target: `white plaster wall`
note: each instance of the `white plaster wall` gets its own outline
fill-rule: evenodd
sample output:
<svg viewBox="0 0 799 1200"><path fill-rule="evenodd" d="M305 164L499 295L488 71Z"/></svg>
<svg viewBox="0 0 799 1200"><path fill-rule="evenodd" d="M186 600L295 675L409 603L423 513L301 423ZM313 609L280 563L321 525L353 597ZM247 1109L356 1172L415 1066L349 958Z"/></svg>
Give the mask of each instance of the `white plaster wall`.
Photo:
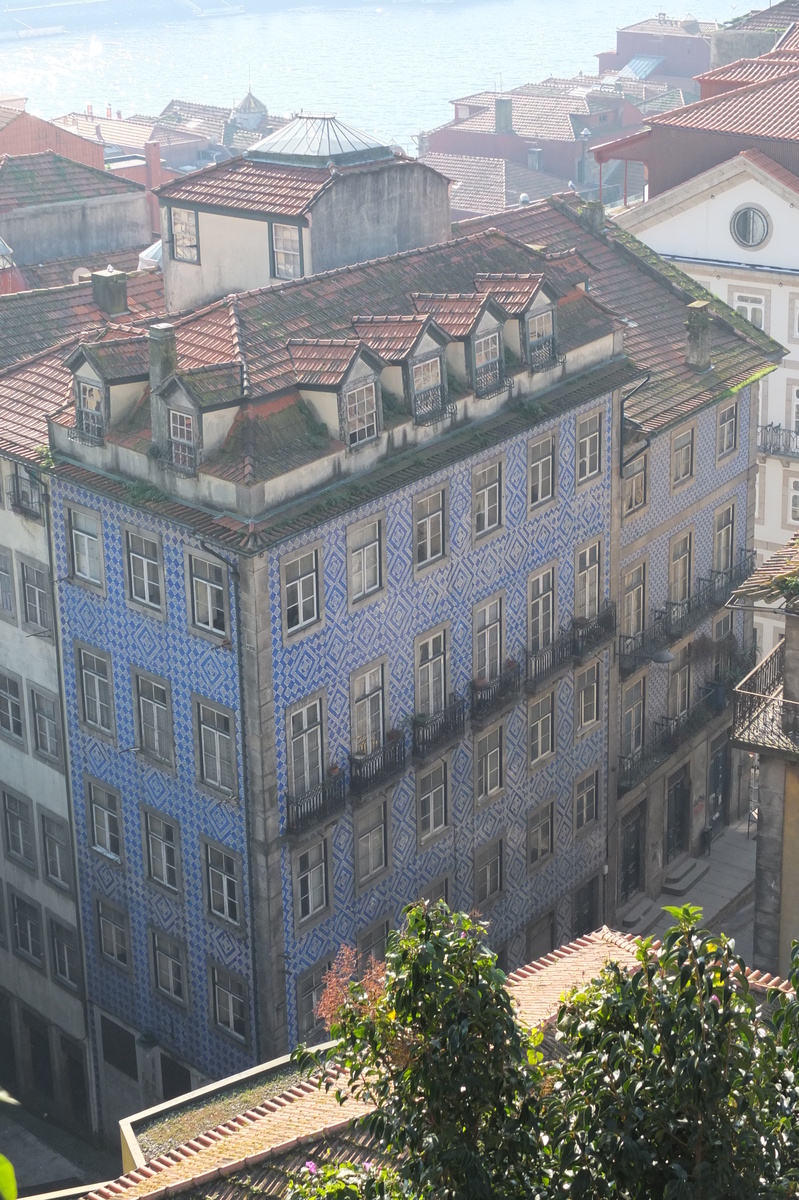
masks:
<svg viewBox="0 0 799 1200"><path fill-rule="evenodd" d="M168 251L169 239L167 208L161 207L162 237L166 248L163 263L167 311L174 312L198 306L231 293L262 287L276 281L270 277L269 223L264 220L248 219L203 212L198 213L200 264L185 263L172 259Z"/></svg>

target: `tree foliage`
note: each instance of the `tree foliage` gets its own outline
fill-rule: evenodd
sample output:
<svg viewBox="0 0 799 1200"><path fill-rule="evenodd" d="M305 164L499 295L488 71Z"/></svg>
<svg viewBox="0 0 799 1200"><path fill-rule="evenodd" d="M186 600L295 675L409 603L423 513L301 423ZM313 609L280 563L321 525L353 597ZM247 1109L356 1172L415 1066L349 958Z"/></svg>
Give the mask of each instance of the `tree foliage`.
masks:
<svg viewBox="0 0 799 1200"><path fill-rule="evenodd" d="M350 1162L319 1165L308 1160L286 1195L285 1200L409 1200L410 1195L397 1174L392 1170L369 1163L355 1164Z"/></svg>

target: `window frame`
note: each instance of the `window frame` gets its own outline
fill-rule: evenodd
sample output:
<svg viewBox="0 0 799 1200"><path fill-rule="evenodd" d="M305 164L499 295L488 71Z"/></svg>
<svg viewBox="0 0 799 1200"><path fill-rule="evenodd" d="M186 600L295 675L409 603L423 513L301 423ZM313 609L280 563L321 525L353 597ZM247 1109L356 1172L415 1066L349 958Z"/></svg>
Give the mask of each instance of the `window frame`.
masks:
<svg viewBox="0 0 799 1200"><path fill-rule="evenodd" d="M237 730L234 710L196 693L191 693L195 773L195 780L199 788L206 790L215 796L230 799L237 799L239 795L238 749ZM230 787L223 783L209 780L206 774L206 758L204 746L203 729L212 727L203 722L201 709L206 709L229 722L229 732L226 736L223 731L217 729L213 730L217 738L227 736L230 744L230 764L231 776ZM221 755L217 755L219 761L221 764Z"/></svg>
<svg viewBox="0 0 799 1200"><path fill-rule="evenodd" d="M575 423L575 489L579 490L591 484L603 475L604 467L603 441L605 421L604 409L599 408L577 416ZM589 445L584 458L582 449L583 443L587 444L596 437L596 468L590 471L592 452ZM599 428L583 431L584 427L596 420ZM582 461L587 463L586 471L581 473Z"/></svg>
<svg viewBox="0 0 799 1200"><path fill-rule="evenodd" d="M414 639L414 713L431 716L446 709L452 695L451 676L451 634L450 621L447 620L417 635ZM438 709L432 709L427 714L422 703L422 667L440 660L442 664L442 706ZM443 639L442 653L426 659L422 663L422 648L439 637Z"/></svg>
<svg viewBox="0 0 799 1200"><path fill-rule="evenodd" d="M345 530L347 585L347 607L349 612L355 612L378 599L385 597L387 589L387 576L386 517L385 510L381 510L376 513L363 518L348 525ZM362 547L357 547L353 544L373 525L377 525L377 558L378 582L376 586L357 595L355 593L355 569L354 558L357 553L362 553L373 541Z"/></svg>
<svg viewBox="0 0 799 1200"><path fill-rule="evenodd" d="M667 594L669 603L674 604L686 603L693 593L695 557L694 534L693 525L680 530L669 539L668 556L668 587ZM686 539L688 543L688 555L679 555L680 560L686 558L688 563L686 578L687 584L685 596L675 600L674 584L676 577L674 570L675 565L678 560L674 556L675 547Z"/></svg>
<svg viewBox="0 0 799 1200"><path fill-rule="evenodd" d="M16 688L17 693L16 698L10 690L1 689L0 696L8 698L9 714L9 720L13 730L15 722L14 705L18 706L19 714L20 733L18 737L14 732L6 730L0 723L0 737L11 745L27 753L28 745L27 716L25 701L25 691L22 677L4 667L0 667L0 677L6 679L10 685Z"/></svg>
<svg viewBox="0 0 799 1200"><path fill-rule="evenodd" d="M737 398L733 397L727 400L719 402L717 409L716 454L717 463L736 454L739 447L739 407ZM732 426L732 444L727 445L727 432ZM722 418L732 412L732 418L724 422Z"/></svg>
<svg viewBox="0 0 799 1200"><path fill-rule="evenodd" d="M604 550L603 539L599 536L577 546L574 555L574 619L592 621L599 613L603 604L604 572L603 554ZM595 603L593 611L589 602L591 598L590 578L594 568L596 573ZM583 555L589 556L596 547L596 562L592 563L587 557L585 569L581 568L581 559ZM584 612L580 600L583 589L585 594L585 608ZM586 583L584 588L581 580L585 577Z"/></svg>
<svg viewBox="0 0 799 1200"><path fill-rule="evenodd" d="M133 706L133 717L135 737L135 754L148 763L171 774L175 774L175 759L176 755L171 682L167 679L130 664ZM143 698L155 707L162 707L148 697L142 697L139 686L140 682L163 689L165 693L166 701L165 705L166 723L165 737L167 753L166 757L159 757L156 752L145 746L144 739L141 703Z"/></svg>
<svg viewBox="0 0 799 1200"><path fill-rule="evenodd" d="M730 219L730 233L737 246L748 251L756 251L761 250L767 245L772 233L772 223L767 213L758 205L747 203L737 208ZM765 227L765 232L762 238L755 242L748 242L740 237L736 229L736 222L743 214L751 211L755 213L763 220Z"/></svg>
<svg viewBox="0 0 799 1200"><path fill-rule="evenodd" d="M0 603L0 619L16 626L18 622L17 616L18 608L17 604L15 570L13 553L10 547L0 544L0 555L7 557L8 565L8 594L10 598L10 609L5 609ZM2 481L0 477L0 486Z"/></svg>
<svg viewBox="0 0 799 1200"><path fill-rule="evenodd" d="M670 488L672 493L688 487L696 480L696 425L693 423L687 426L679 427L672 432L670 444ZM678 452L683 450L686 445L689 449L689 470L677 478L676 463L676 456ZM687 439L684 444L682 439ZM678 446L678 442L683 443Z"/></svg>
<svg viewBox="0 0 799 1200"><path fill-rule="evenodd" d="M53 597L50 571L47 565L26 555L17 553L16 557L20 573L19 587L20 615L20 628L35 636L52 639L54 635ZM43 595L46 623L43 624L30 620L26 591L27 587L27 575L31 572L41 573L44 585L40 588L37 580L33 585Z"/></svg>
<svg viewBox="0 0 799 1200"><path fill-rule="evenodd" d="M582 773L574 780L573 801L573 819L574 837L585 836L591 830L599 827L601 777L599 767L595 767L590 770ZM582 786L593 782L593 814L587 819L584 811L581 819L579 800Z"/></svg>
<svg viewBox="0 0 799 1200"><path fill-rule="evenodd" d="M647 598L648 586L648 558L641 558L625 565L621 572L621 610L620 631L623 637L637 637L646 629L648 622ZM640 610L630 602L630 615L640 611L640 624L638 628L633 628L633 624L627 622L628 610L628 598L632 597L640 592ZM627 584L639 571L641 575L640 582Z"/></svg>
<svg viewBox="0 0 799 1200"><path fill-rule="evenodd" d="M73 642L76 680L79 701L78 716L78 723L83 732L115 744L117 739L113 673L113 663L110 653L76 639ZM105 662L107 670L105 679L108 690L108 707L111 724L109 729L89 723L86 716L87 709L83 662L84 653ZM102 678L91 673L94 678Z"/></svg>
<svg viewBox="0 0 799 1200"><path fill-rule="evenodd" d="M731 572L735 564L737 503L735 498L730 498L713 511L713 534L712 571L722 574ZM729 529L728 563L724 566L718 564L722 561L718 556L721 531ZM722 523L722 519L729 515L729 521Z"/></svg>
<svg viewBox="0 0 799 1200"><path fill-rule="evenodd" d="M46 915L50 957L50 976L57 985L74 995L82 995L83 989L83 977L77 930L75 926L68 924L59 916L47 910ZM57 935L56 929L62 930L71 940L64 943L70 947L74 955L74 964L77 978L73 981L62 975L58 969Z"/></svg>
<svg viewBox="0 0 799 1200"><path fill-rule="evenodd" d="M290 280L304 277L303 232L302 225L284 221L271 221L269 229L270 264L272 278L280 280ZM278 229L282 230L287 229L297 233L297 250L286 250L282 247L278 248L276 235ZM297 272L281 273L278 268L278 255L293 254L297 256Z"/></svg>
<svg viewBox="0 0 799 1200"><path fill-rule="evenodd" d="M341 389L341 397L342 429L347 452L352 453L364 446L372 445L380 439L383 430L382 409L382 395L378 375L365 375L345 382ZM360 392L366 393L370 388L372 392L374 424L374 431L370 433L369 409L364 409L363 425L351 424L350 409L350 397L356 397L355 406L360 402L356 398ZM356 436L362 427L367 432L363 438ZM360 419L356 410L354 415L356 423Z"/></svg>
<svg viewBox="0 0 799 1200"><path fill-rule="evenodd" d="M644 451L639 454L623 468L622 487L622 520L629 519L639 514L648 507L649 499L649 475L648 452ZM642 480L642 495L640 501L632 504L628 504L628 485L632 485L630 490L633 501L635 497L635 484L640 476Z"/></svg>
<svg viewBox="0 0 799 1200"><path fill-rule="evenodd" d="M156 619L165 620L167 616L165 567L164 563L162 539L159 533L125 522L121 526L123 566L124 570L126 603L132 610ZM159 601L158 605L136 597L133 590L133 574L131 560L132 554L146 562L155 562L157 569L157 583L159 594ZM146 558L131 549L131 537L140 538L155 545L156 551L156 559Z"/></svg>
<svg viewBox="0 0 799 1200"><path fill-rule="evenodd" d="M355 812L353 820L353 837L356 895L361 895L387 876L392 870L392 808L390 799L385 796L376 803L360 808ZM383 862L381 866L365 875L361 871L360 843L362 838L375 832L382 827L382 840ZM382 817L380 821L375 821L376 815Z"/></svg>
<svg viewBox="0 0 799 1200"><path fill-rule="evenodd" d="M529 698L527 708L527 736L528 748L527 752L528 772L536 771L554 756L557 752L557 689L551 688ZM538 717L535 724L540 725L542 717L548 716L549 724L549 748L538 753L533 758L532 717L533 710L540 707L545 701L549 702L549 714L542 713ZM541 745L540 733L536 741Z"/></svg>
<svg viewBox="0 0 799 1200"><path fill-rule="evenodd" d="M592 730L602 719L602 689L603 675L600 662L595 660L588 663L583 667L575 670L574 683L575 717L574 716L575 738L580 738ZM584 720L586 710L583 695L593 687L593 715ZM580 680L586 680L581 687ZM592 681L587 678L592 676Z"/></svg>
<svg viewBox="0 0 799 1200"><path fill-rule="evenodd" d="M288 706L285 711L285 736L288 791L291 798L298 799L319 785L310 783L310 778L303 781L308 785L300 789L295 772L294 745L296 741L305 740L310 730L318 729L318 757L320 784L327 776L327 767L330 749L328 741L326 689L322 688ZM318 713L318 724L306 724L303 716L303 728L295 738L293 727L294 716L304 712L316 705ZM303 769L305 770L306 759L311 760L304 748L303 753Z"/></svg>
<svg viewBox="0 0 799 1200"><path fill-rule="evenodd" d="M493 803L504 794L507 784L506 739L505 720L499 720L474 735L473 789L475 806L481 808ZM488 791L481 791L481 771L485 783L487 767L481 767L481 763L498 750L499 754L498 765L499 782L496 787ZM498 735L498 746L488 747L485 753L481 753L481 744L486 742ZM488 782L491 776L489 769Z"/></svg>
<svg viewBox="0 0 799 1200"><path fill-rule="evenodd" d="M471 510L472 542L473 548L482 545L505 532L506 508L505 484L506 480L506 455L502 452L473 465L471 473L471 493L472 501ZM497 524L478 530L478 497L495 486L497 490ZM478 487L479 476L497 467L498 478L484 487Z"/></svg>
<svg viewBox="0 0 799 1200"><path fill-rule="evenodd" d="M231 626L229 568L227 563L222 559L214 560L212 556L195 552L191 547L184 547L184 575L186 586L187 621L191 633L208 640L217 645L231 639ZM194 569L195 560L222 571L222 581L221 585L222 595L224 628L219 630L199 624L196 618L195 592L194 587L196 575Z"/></svg>
<svg viewBox="0 0 799 1200"><path fill-rule="evenodd" d="M100 960L129 975L133 973L131 934L129 913L114 902L101 895L94 895L94 908L96 927L96 940L97 952ZM104 918L116 930L122 933L126 958L124 962L115 955L108 954L104 948L103 937L103 922ZM114 939L116 946L116 935Z"/></svg>
<svg viewBox="0 0 799 1200"><path fill-rule="evenodd" d="M632 757L642 750L646 742L647 676L645 671L625 681L621 689L621 724L619 740L620 753L622 757ZM631 725L631 740L629 746L625 751L625 741L626 737L625 720L628 713L634 712L636 708L640 708L640 715L636 725ZM640 697L628 705L627 700L629 695L640 688ZM638 732L638 744L634 745L636 728Z"/></svg>
<svg viewBox="0 0 799 1200"><path fill-rule="evenodd" d="M249 990L246 978L214 960L209 959L207 964L208 978L208 991L210 1003L210 1023L213 1030L241 1047L250 1047L250 1009ZM217 989L228 992L228 996L233 996L230 984L240 986L242 994L239 998L242 1002L244 1031L240 1034L219 1021L219 1013ZM228 987L224 986L226 980Z"/></svg>
<svg viewBox="0 0 799 1200"><path fill-rule="evenodd" d="M557 848L556 829L555 825L557 808L555 799L551 796L541 804L537 805L529 811L527 821L526 852L526 862L528 874L533 874L542 869L545 863L549 862L555 857ZM544 853L540 855L540 840L535 835L547 822L549 826L549 849ZM537 851L536 859L531 858L535 843Z"/></svg>
<svg viewBox="0 0 799 1200"><path fill-rule="evenodd" d="M365 955L365 947L373 948L376 943L381 938L375 939L374 934L381 934L385 943L393 928L391 917L387 915L371 923L361 930L357 937L358 975L361 979L365 969L368 965L368 960L364 961ZM375 961L385 961L381 959Z"/></svg>
<svg viewBox="0 0 799 1200"><path fill-rule="evenodd" d="M175 899L182 899L184 890L183 881L181 843L181 827L179 821L170 815L145 803L139 803L142 841L143 864L144 870L143 874L144 882L162 893ZM151 839L160 843L164 846L172 845L174 862L170 865L174 868L175 882L173 886L153 874L153 861ZM153 821L160 821L163 825L171 828L174 836L172 842L160 835L152 826ZM163 860L168 871L167 854Z"/></svg>
<svg viewBox="0 0 799 1200"><path fill-rule="evenodd" d="M450 785L451 769L450 756L444 755L415 770L415 795L417 846L417 852L427 849L445 837L452 829ZM431 829L426 835L423 831L422 800L426 796L432 796L439 787L443 789L443 801L444 819L442 824L434 827L431 821ZM440 770L442 771L442 782L430 791L425 791L422 785L424 780ZM433 806L430 810L432 818Z"/></svg>
<svg viewBox="0 0 799 1200"><path fill-rule="evenodd" d="M294 915L295 935L299 937L332 914L334 907L333 903L332 850L332 842L327 834L317 835L307 838L302 844L295 847L292 853L292 888L294 903ZM324 868L325 903L317 908L309 911L306 916L302 917L302 892L301 879L315 867L320 865ZM309 864L309 871L301 874L300 867L301 859L313 849L321 845L323 849L322 863Z"/></svg>
<svg viewBox="0 0 799 1200"><path fill-rule="evenodd" d="M558 492L557 484L558 450L557 428L553 428L544 434L538 433L529 439L527 445L527 501L528 515L538 514L543 509L557 500ZM532 499L534 466L549 461L549 493L536 500ZM550 442L550 450L548 458L540 457L534 459L534 453L538 447L543 446L545 442Z"/></svg>
<svg viewBox="0 0 799 1200"><path fill-rule="evenodd" d="M324 564L323 541L319 539L282 554L279 561L280 589L280 610L283 645L287 646L324 628L325 624L324 585ZM316 612L314 618L292 628L288 626L287 584L286 574L288 567L308 554L314 554L316 583L315 594Z"/></svg>
<svg viewBox="0 0 799 1200"><path fill-rule="evenodd" d="M529 574L527 586L527 648L532 653L540 653L555 642L558 633L557 614L557 595L558 577L557 562L551 562L535 569ZM533 643L533 603L539 601L546 595L550 595L550 618L548 634L548 638L543 640L539 634L540 645L534 650ZM533 595L534 588L546 575L550 576L551 587L548 592L539 590L537 597Z"/></svg>
<svg viewBox="0 0 799 1200"><path fill-rule="evenodd" d="M84 775L84 793L87 816L87 829L90 849L105 861L124 867L125 856L124 849L124 822L122 812L121 792L102 781L90 775ZM102 804L96 805L107 813L114 813L117 829L116 836L119 843L119 854L114 854L111 850L104 847L96 840L97 826L95 818L95 789L101 789L114 803L114 810Z"/></svg>
<svg viewBox="0 0 799 1200"><path fill-rule="evenodd" d="M69 581L98 595L106 595L106 580L102 513L86 506L71 502L64 505L64 512L69 560ZM99 578L95 580L89 577L79 574L76 565L75 540L75 532L73 521L75 514L97 522L97 555ZM83 531L77 531L84 537L89 536Z"/></svg>
<svg viewBox="0 0 799 1200"><path fill-rule="evenodd" d="M201 833L199 837L202 854L201 869L205 915L211 922L228 931L241 934L245 932L243 859L238 852L208 836ZM210 857L211 851L225 856L231 860L233 867L233 874L229 875L224 871L225 879L233 879L236 889L235 903L239 912L235 920L212 908L212 896L213 890L210 875L212 868ZM228 903L227 888L225 887L225 907Z"/></svg>
<svg viewBox="0 0 799 1200"><path fill-rule="evenodd" d="M32 967L44 973L47 968L47 950L46 945L47 931L44 923L42 905L31 897L22 893L9 882L7 888L9 900L9 918L12 953ZM33 911L33 919L38 926L38 933L40 954L38 958L31 952L20 945L16 918L17 904L25 905Z"/></svg>
<svg viewBox="0 0 799 1200"><path fill-rule="evenodd" d="M34 805L32 800L15 789L3 785L0 789L0 803L2 803L2 834L5 859L34 876L38 875L37 861L39 852ZM20 832L20 841L23 851L19 853L13 850L10 817L27 826L30 849L29 857L24 852L25 838ZM22 815L16 810L12 813L9 807L9 801L27 811L27 816Z"/></svg>
<svg viewBox="0 0 799 1200"><path fill-rule="evenodd" d="M388 656L384 655L354 669L350 675L350 745L353 756L357 757L365 755L385 745L388 733L391 727L389 708L389 671ZM376 695L378 690L372 690L361 697L357 697L357 687L359 679L379 669L381 673L381 717L382 725L380 745L363 750L359 749L360 744L357 735L357 720L356 713L357 705L370 696Z"/></svg>
<svg viewBox="0 0 799 1200"><path fill-rule="evenodd" d="M170 256L173 261L190 265L201 265L200 241L199 232L199 211L193 208L170 204L168 208L169 214L169 244ZM177 248L175 226L175 213L188 214L193 217L194 231L194 255L179 254Z"/></svg>
<svg viewBox="0 0 799 1200"><path fill-rule="evenodd" d="M40 829L40 846L42 879L61 894L72 894L74 889L74 871L71 840L69 823L56 813L40 805L36 805ZM66 870L66 880L53 875L49 871L50 860L48 849L48 842L50 835L46 827L46 822L56 825L64 837L57 843L64 848L64 855Z"/></svg>
<svg viewBox="0 0 799 1200"><path fill-rule="evenodd" d="M148 939L150 955L151 979L151 986L155 994L186 1012L190 1011L189 996L189 978L186 947L184 943L173 937L165 931L152 925L148 925ZM170 961L179 965L181 973L182 996L176 996L173 990L162 988L159 981L159 942L163 938L163 952Z"/></svg>
<svg viewBox="0 0 799 1200"><path fill-rule="evenodd" d="M443 480L439 485L424 490L412 497L412 557L414 578L420 578L449 560L450 554L449 521L449 480ZM419 562L418 557L419 542L418 537L418 527L421 521L430 521L430 514L421 518L417 506L437 495L441 496L440 520L441 524L441 551L438 555L423 562Z"/></svg>
<svg viewBox="0 0 799 1200"><path fill-rule="evenodd" d="M484 678L489 683L503 672L506 657L506 629L507 623L506 594L504 588L472 604L472 680ZM487 670L490 662L488 651L490 647L490 638L481 637L494 626L498 626L497 673L492 676L481 674L479 666L480 658L480 644L482 639L486 646L485 657ZM479 614L488 610L495 604L498 605L498 620L487 621L481 628L478 620Z"/></svg>
<svg viewBox="0 0 799 1200"><path fill-rule="evenodd" d="M30 713L31 752L36 758L61 772L65 771L65 760L62 731L62 722L59 698L57 694L36 684L28 682L28 698ZM54 709L54 716L56 752L53 756L39 747L38 727L39 709L37 703L39 698L52 705Z"/></svg>
<svg viewBox="0 0 799 1200"><path fill-rule="evenodd" d="M504 836L501 834L474 848L473 855L474 885L474 906L483 911L492 906L500 900L504 894L506 881L506 870ZM498 887L494 890L481 897L478 885L479 872L494 860L492 852L498 849Z"/></svg>
<svg viewBox="0 0 799 1200"><path fill-rule="evenodd" d="M313 1022L311 1028L304 1028L301 1017L304 997L309 992L313 996L318 992L318 998L313 1001L313 1010L316 1008L324 992L326 975L333 965L333 958L325 957L297 977L296 990L297 1035L300 1040L306 1043L320 1040L319 1035L326 1034L324 1024L312 1010ZM306 988L310 981L311 987Z"/></svg>

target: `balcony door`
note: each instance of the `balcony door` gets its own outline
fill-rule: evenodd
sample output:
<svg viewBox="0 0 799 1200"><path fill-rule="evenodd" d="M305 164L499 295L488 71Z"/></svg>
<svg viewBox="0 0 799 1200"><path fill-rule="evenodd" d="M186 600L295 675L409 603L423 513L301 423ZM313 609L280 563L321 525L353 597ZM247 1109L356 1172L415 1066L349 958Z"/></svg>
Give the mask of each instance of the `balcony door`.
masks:
<svg viewBox="0 0 799 1200"><path fill-rule="evenodd" d="M686 768L682 769L669 778L667 793L667 816L666 861L670 862L688 849L690 830L690 788Z"/></svg>
<svg viewBox="0 0 799 1200"><path fill-rule="evenodd" d="M638 807L624 822L622 828L621 869L621 903L625 904L642 889L642 871L641 867L643 832L643 820L642 811Z"/></svg>

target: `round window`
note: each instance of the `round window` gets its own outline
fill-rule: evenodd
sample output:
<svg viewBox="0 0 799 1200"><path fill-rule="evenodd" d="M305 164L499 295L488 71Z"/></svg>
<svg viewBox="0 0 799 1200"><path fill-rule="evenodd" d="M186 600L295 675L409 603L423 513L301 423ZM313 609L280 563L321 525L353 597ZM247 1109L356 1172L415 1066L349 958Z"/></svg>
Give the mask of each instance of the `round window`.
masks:
<svg viewBox="0 0 799 1200"><path fill-rule="evenodd" d="M733 235L736 241L743 246L750 248L758 247L766 240L769 230L768 220L763 212L755 208L748 207L740 210L734 215L731 225Z"/></svg>

